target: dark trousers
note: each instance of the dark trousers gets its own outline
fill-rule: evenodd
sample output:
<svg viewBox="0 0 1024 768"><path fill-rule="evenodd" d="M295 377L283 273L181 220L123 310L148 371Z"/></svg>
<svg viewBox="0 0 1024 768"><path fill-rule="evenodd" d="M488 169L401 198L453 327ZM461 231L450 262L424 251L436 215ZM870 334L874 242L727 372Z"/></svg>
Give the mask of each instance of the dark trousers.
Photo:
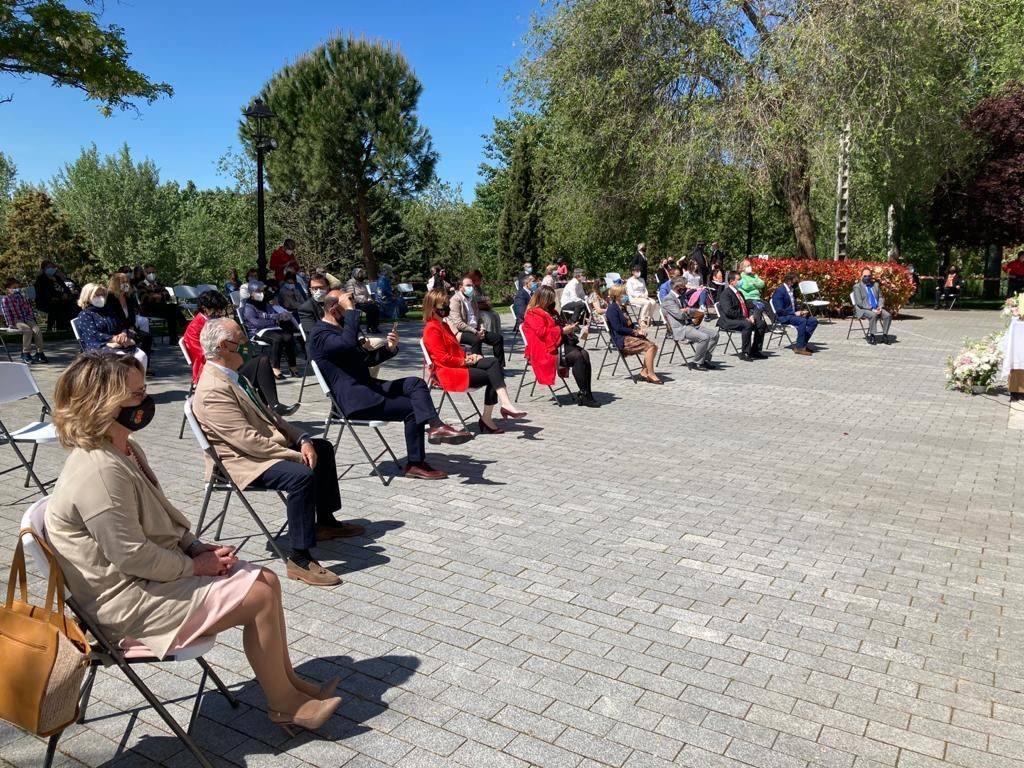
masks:
<svg viewBox="0 0 1024 768"><path fill-rule="evenodd" d="M468 369L469 377L469 386L473 388L486 386L484 400L485 405L495 405L498 401L496 391L505 387L504 375L501 365L495 357L484 357Z"/></svg>
<svg viewBox="0 0 1024 768"><path fill-rule="evenodd" d="M46 310L47 316L47 331L62 330L66 330L70 329L70 320L78 315L79 309L74 299L70 298L66 299L51 299Z"/></svg>
<svg viewBox="0 0 1024 768"><path fill-rule="evenodd" d="M380 309L376 302L367 302L365 303L359 303L354 306L364 314L366 322L367 329L372 332L377 332L380 319Z"/></svg>
<svg viewBox="0 0 1024 768"><path fill-rule="evenodd" d="M1012 297L1018 293L1024 290L1024 277L1020 277L1008 276L1007 281L1008 298Z"/></svg>
<svg viewBox="0 0 1024 768"><path fill-rule="evenodd" d="M795 345L798 348L804 348L811 338L811 337L818 325L817 319L810 316L802 316L790 315L780 322L791 325L797 330L797 339Z"/></svg>
<svg viewBox="0 0 1024 768"><path fill-rule="evenodd" d="M719 327L724 330L740 332L742 341L741 354L749 354L761 351L766 327L764 320L760 316L755 316L755 322L751 323L745 318L733 320L724 318L719 321Z"/></svg>
<svg viewBox="0 0 1024 768"><path fill-rule="evenodd" d="M592 394L591 386L592 370L589 352L575 344L566 344L563 348L565 361L571 368L573 376L582 395L588 396Z"/></svg>
<svg viewBox="0 0 1024 768"><path fill-rule="evenodd" d="M279 404L276 382L270 361L266 356L258 355L242 364L238 372L252 383L264 401L269 406L275 406Z"/></svg>
<svg viewBox="0 0 1024 768"><path fill-rule="evenodd" d="M459 338L460 344L468 345L472 353L477 354L481 354L482 344L486 343L491 346L494 356L503 368L505 364L505 359L502 334L488 331L482 337L476 333L465 331L460 334Z"/></svg>
<svg viewBox="0 0 1024 768"><path fill-rule="evenodd" d="M316 544L315 525L329 523L334 519L333 513L341 509L341 504L333 446L330 442L321 438L313 438L312 443L317 455L317 461L314 469L308 468L305 464L286 460L278 462L265 471L252 483L252 487L281 491L287 495L287 514L290 542L293 550L308 550Z"/></svg>
<svg viewBox="0 0 1024 768"><path fill-rule="evenodd" d="M939 309L941 303L947 300L951 301L960 296L960 289L956 287L951 287L947 288L943 285L941 285L935 289L935 309Z"/></svg>
<svg viewBox="0 0 1024 768"><path fill-rule="evenodd" d="M438 417L426 382L418 377L406 377L384 382L384 401L372 407L348 414L350 418L364 420L374 419L392 422L404 422L407 453L410 464L425 461L425 449L424 426Z"/></svg>
<svg viewBox="0 0 1024 768"><path fill-rule="evenodd" d="M282 355L286 355L289 367L296 367L296 346L292 332L281 328L276 328L264 332L258 335L258 339L269 343L271 360L274 368L280 368Z"/></svg>
<svg viewBox="0 0 1024 768"><path fill-rule="evenodd" d="M583 302L575 301L563 306L561 310L563 314L569 313L571 323L579 323L588 313L587 305Z"/></svg>

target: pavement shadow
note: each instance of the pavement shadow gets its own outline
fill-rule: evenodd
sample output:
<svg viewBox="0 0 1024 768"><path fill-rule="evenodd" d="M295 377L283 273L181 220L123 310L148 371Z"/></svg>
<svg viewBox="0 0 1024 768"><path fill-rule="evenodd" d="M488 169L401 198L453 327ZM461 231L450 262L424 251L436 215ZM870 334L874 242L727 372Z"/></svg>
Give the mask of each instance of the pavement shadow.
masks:
<svg viewBox="0 0 1024 768"><path fill-rule="evenodd" d="M227 764L219 756L228 752L232 764L266 763L259 756L274 756L303 747L311 742L340 742L371 730L367 722L390 708L383 698L389 689L402 684L414 675L422 662L415 656L387 655L358 661L348 656L331 656L307 660L295 668L299 676L316 684L336 676L342 677L335 695L341 696L342 704L328 722L315 733L297 731L293 737L271 723L266 713L267 707L262 688L252 679L230 690L240 704L236 710L215 690L206 692L199 709L200 716L191 735L213 764ZM141 755L161 763L173 755L175 762L193 763L190 755L182 750L182 743L170 735L145 735L128 750L127 745L142 707L124 713L119 712L96 719L130 714L130 720L115 754L101 764L104 768L123 767L133 756ZM225 730L221 723L248 736L239 743L229 746L224 742ZM194 693L183 691L181 697L173 700L190 709Z"/></svg>
<svg viewBox="0 0 1024 768"><path fill-rule="evenodd" d="M364 518L347 518L344 509L338 513L338 519L363 526L365 530L362 536L346 538L339 538L316 542L314 552L325 568L340 576L389 563L390 559L385 553L385 548L376 542L388 532L406 525L400 520L371 521ZM275 540L287 555L288 548L287 529ZM272 559L275 554L269 543L264 540L264 550Z"/></svg>
<svg viewBox="0 0 1024 768"><path fill-rule="evenodd" d="M439 469L448 473L450 477L462 478L461 484L468 485L505 485L506 483L491 480L484 477L487 466L497 462L493 460L481 460L465 454L439 453L429 455L429 462L435 469Z"/></svg>

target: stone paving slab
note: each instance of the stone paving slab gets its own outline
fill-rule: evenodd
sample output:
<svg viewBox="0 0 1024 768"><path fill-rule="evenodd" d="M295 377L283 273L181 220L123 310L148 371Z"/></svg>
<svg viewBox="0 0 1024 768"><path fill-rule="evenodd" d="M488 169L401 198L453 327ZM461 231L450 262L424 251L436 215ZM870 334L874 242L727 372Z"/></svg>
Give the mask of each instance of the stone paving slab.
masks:
<svg viewBox="0 0 1024 768"><path fill-rule="evenodd" d="M822 352L809 359L773 349L772 360L748 364L719 355L727 370L703 374L664 364L665 387L636 384L608 370L595 387L604 409L559 408L539 393L525 404L530 416L504 434L433 452L432 459L453 476L435 484L397 478L386 488L360 464L341 479L345 517L367 521L367 539L326 544L319 554L345 581L331 591L283 582L293 661L302 673L318 680L340 673L345 704L319 735L290 737L270 725L235 631L223 634L208 658L243 703L234 711L215 694L204 698L195 736L218 766L467 766L863 768L999 768L1024 765L1024 558L1012 515L1022 509L1020 471L1024 431L1011 428L1007 396L971 397L943 390L943 362L965 336L980 336L1000 326L996 313L916 311L893 326L899 343L875 348L847 335L845 321L818 328ZM135 690L115 673L99 672L87 723L67 729L56 764L63 766L192 766L191 759ZM150 389L158 401L157 418L139 437L171 499L195 521L203 497L201 456L191 438L176 439L188 374L174 349L159 347ZM185 662L140 670L181 723L187 721L200 668ZM3 560L8 563L28 494L13 473L0 480ZM45 743L0 725L0 764L40 766ZM222 536L280 573L248 518L233 504ZM420 373L415 325L409 324L404 349L386 375ZM314 384L294 420L316 431L327 407ZM74 351L67 345L51 354L57 365L32 368L46 396ZM285 519L275 496L251 497L271 529ZM39 452L38 469L47 479L58 473L64 452L50 445ZM21 424L36 414L22 403L0 411L7 424ZM357 461L357 448L346 436L339 459ZM282 400L297 398L298 382L282 385ZM508 368L513 382L523 361L517 354ZM387 429L388 438L401 447L401 430Z"/></svg>

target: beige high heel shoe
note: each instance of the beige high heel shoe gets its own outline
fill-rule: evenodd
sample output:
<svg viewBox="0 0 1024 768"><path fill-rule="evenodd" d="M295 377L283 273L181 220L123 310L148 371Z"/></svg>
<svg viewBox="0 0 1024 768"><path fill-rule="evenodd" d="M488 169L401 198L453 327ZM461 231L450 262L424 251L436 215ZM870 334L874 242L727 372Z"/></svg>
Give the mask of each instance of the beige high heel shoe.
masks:
<svg viewBox="0 0 1024 768"><path fill-rule="evenodd" d="M333 695L341 680L341 676L334 676L323 683L320 688L316 697L322 701L326 700Z"/></svg>
<svg viewBox="0 0 1024 768"><path fill-rule="evenodd" d="M295 729L314 731L323 726L330 718L340 705L342 700L339 696L321 701L317 700L311 700L300 706L296 713L290 714L268 710L268 715L271 721L284 729L289 736L295 736Z"/></svg>

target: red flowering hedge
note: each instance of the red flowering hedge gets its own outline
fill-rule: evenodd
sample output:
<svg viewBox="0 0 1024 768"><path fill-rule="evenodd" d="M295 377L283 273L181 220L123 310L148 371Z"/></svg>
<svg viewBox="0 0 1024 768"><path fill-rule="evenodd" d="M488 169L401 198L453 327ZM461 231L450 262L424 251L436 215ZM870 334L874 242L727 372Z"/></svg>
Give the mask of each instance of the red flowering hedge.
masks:
<svg viewBox="0 0 1024 768"><path fill-rule="evenodd" d="M822 298L831 302L832 313L847 314L851 311L849 295L865 267L871 268L885 300L885 307L896 314L916 291L906 266L890 262L776 259L752 259L754 270L767 283L763 296L767 299L789 271L797 272L800 280L813 280L817 282Z"/></svg>

